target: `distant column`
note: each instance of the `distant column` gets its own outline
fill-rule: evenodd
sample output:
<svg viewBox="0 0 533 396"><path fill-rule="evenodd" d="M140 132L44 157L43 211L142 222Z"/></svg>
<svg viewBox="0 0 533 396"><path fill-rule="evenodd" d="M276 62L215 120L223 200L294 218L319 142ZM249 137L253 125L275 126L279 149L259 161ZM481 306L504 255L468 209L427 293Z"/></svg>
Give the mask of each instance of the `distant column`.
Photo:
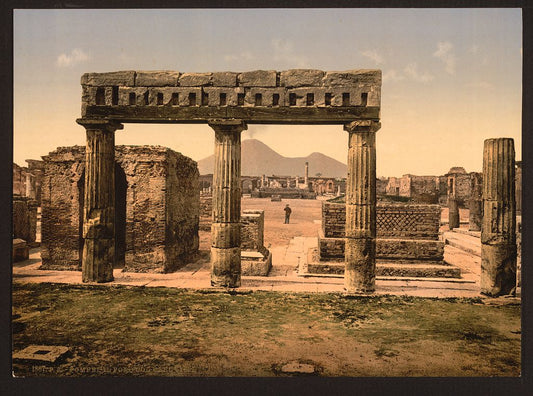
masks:
<svg viewBox="0 0 533 396"><path fill-rule="evenodd" d="M482 176L480 173L474 172L471 175L471 197L469 201L469 231L480 231L481 229L483 204L482 203Z"/></svg>
<svg viewBox="0 0 533 396"><path fill-rule="evenodd" d="M25 196L32 199L35 199L35 191L33 187L32 178L33 180L33 175L30 173L26 173L26 181L25 179L26 185L26 194Z"/></svg>
<svg viewBox="0 0 533 396"><path fill-rule="evenodd" d="M215 130L215 162L213 178L213 213L211 259L211 285L214 286L235 288L240 286L241 282L240 232L241 188L240 180L241 174L241 132L248 128L242 120L213 120L208 123Z"/></svg>
<svg viewBox="0 0 533 396"><path fill-rule="evenodd" d="M483 216L481 232L482 247L481 252L481 293L494 296L513 294L516 286L516 257L517 253L516 240L515 173L515 160L514 141L510 138L486 139L484 143L483 166Z"/></svg>
<svg viewBox="0 0 533 396"><path fill-rule="evenodd" d="M115 198L114 173L115 165L114 158L115 130L124 128L121 124L106 120L77 119L77 123L85 127L87 140L86 151L85 180L85 191L83 217L83 233L84 243L82 257L82 282L108 282L113 280L113 268L115 260Z"/></svg>
<svg viewBox="0 0 533 396"><path fill-rule="evenodd" d="M308 162L305 162L305 168L304 183L307 190L308 187L308 175L309 167Z"/></svg>
<svg viewBox="0 0 533 396"><path fill-rule="evenodd" d="M454 196L450 196L448 199L449 217L449 229L452 230L455 228L459 228L460 226L460 217L458 204L456 199Z"/></svg>
<svg viewBox="0 0 533 396"><path fill-rule="evenodd" d="M362 120L346 124L344 128L349 134L348 166L346 184L346 227L344 288L349 293L369 293L375 291L375 264L376 242L376 158L375 133L380 129L380 123L369 120Z"/></svg>

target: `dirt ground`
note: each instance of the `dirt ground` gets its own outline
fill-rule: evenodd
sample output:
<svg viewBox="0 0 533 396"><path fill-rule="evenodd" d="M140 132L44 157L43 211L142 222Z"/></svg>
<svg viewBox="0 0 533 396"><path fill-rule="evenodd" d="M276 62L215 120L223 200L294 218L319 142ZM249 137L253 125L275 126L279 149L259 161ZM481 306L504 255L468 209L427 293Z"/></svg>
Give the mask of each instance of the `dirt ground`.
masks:
<svg viewBox="0 0 533 396"><path fill-rule="evenodd" d="M329 376L520 376L520 305L471 299L439 299L389 296L351 297L333 293L306 293L191 291L181 289L110 286L15 283L13 294L13 347L16 352L31 344L69 346L70 353L56 364L40 364L15 360L13 368L15 376L281 376L305 375ZM284 370L287 364L297 367L309 364L310 371L297 373Z"/></svg>

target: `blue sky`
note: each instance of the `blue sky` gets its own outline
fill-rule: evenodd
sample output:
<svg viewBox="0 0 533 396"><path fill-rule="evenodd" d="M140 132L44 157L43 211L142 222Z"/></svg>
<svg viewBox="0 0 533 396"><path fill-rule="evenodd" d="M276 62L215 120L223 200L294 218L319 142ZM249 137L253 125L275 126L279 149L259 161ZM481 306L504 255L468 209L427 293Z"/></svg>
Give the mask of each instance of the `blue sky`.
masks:
<svg viewBox="0 0 533 396"><path fill-rule="evenodd" d="M177 70L182 72L306 68L337 70L376 68L383 70L381 129L377 134L377 173L383 176L399 176L406 173L422 175L443 174L452 166L463 166L469 171L481 171L483 140L492 137L513 137L520 160L521 141L522 27L520 9L249 9L245 10L14 10L14 161L23 166L25 159L38 158L59 146L86 144L84 130L74 122L80 115L80 78L83 73L122 70ZM260 139L282 155L296 157L319 151L346 163L348 134L339 126L301 126L251 125L242 137ZM116 135L116 144L155 144L167 146L197 160L213 153L214 132L206 125L159 125L127 124Z"/></svg>

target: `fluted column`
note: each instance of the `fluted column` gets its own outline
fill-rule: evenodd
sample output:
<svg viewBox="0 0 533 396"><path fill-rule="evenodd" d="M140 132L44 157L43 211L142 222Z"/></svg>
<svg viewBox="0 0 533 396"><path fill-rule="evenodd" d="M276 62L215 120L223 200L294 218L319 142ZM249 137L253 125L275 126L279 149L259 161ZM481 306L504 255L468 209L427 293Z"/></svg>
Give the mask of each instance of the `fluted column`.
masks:
<svg viewBox="0 0 533 396"><path fill-rule="evenodd" d="M516 257L517 253L515 227L516 223L515 190L515 160L514 141L510 138L486 139L484 143L483 166L483 217L481 231L481 240L482 244L481 255L481 293L493 296L505 295L514 293L516 282Z"/></svg>
<svg viewBox="0 0 533 396"><path fill-rule="evenodd" d="M248 128L242 120L213 120L208 123L215 130L215 161L213 177L213 213L211 259L211 285L215 286L236 288L241 285L240 228L241 196L241 132Z"/></svg>
<svg viewBox="0 0 533 396"><path fill-rule="evenodd" d="M455 228L459 228L460 226L460 215L458 203L455 197L456 196L451 196L448 198L449 218L449 229L452 230Z"/></svg>
<svg viewBox="0 0 533 396"><path fill-rule="evenodd" d="M346 124L344 128L349 134L348 167L346 185L346 231L344 288L349 293L368 293L375 291L375 264L376 242L376 158L375 133L380 127L380 123L368 120L362 120Z"/></svg>
<svg viewBox="0 0 533 396"><path fill-rule="evenodd" d="M471 175L471 197L469 201L469 231L480 231L481 229L483 207L482 194L482 175L474 171Z"/></svg>
<svg viewBox="0 0 533 396"><path fill-rule="evenodd" d="M114 219L115 213L114 162L114 145L115 139L114 134L115 130L124 128L121 124L105 120L77 119L78 123L86 128L87 143L86 147L85 192L83 214L83 233L84 243L82 257L82 282L108 282L113 280L113 267L115 259L114 247L115 243L114 233L115 229Z"/></svg>

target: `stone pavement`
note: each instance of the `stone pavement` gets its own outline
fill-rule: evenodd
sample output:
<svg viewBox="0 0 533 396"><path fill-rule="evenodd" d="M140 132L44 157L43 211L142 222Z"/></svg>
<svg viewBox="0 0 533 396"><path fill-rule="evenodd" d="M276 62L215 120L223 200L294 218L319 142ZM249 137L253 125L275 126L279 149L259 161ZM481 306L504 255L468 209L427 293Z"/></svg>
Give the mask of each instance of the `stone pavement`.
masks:
<svg viewBox="0 0 533 396"><path fill-rule="evenodd" d="M303 237L294 237L287 246L274 247L270 249L273 255L273 268L268 277L250 276L242 276L242 286L237 290L242 292L259 290L287 292L325 292L344 293L343 277L334 275L322 276L300 275L306 262L306 253L308 249L317 245L317 238ZM445 246L445 262L461 267L462 279L376 277L376 294L381 295L385 294L443 298L454 297L485 297L479 294L480 257L450 245ZM206 289L221 290L210 286L210 265L205 256L175 272L167 274L122 272L122 269L114 269L114 282L100 284L109 286L118 285L152 287L172 287L188 289ZM38 269L41 263L39 249L31 249L30 259L13 265L13 282L43 282L81 284L81 271L55 271ZM504 301L520 301L520 288L516 298L504 297Z"/></svg>

